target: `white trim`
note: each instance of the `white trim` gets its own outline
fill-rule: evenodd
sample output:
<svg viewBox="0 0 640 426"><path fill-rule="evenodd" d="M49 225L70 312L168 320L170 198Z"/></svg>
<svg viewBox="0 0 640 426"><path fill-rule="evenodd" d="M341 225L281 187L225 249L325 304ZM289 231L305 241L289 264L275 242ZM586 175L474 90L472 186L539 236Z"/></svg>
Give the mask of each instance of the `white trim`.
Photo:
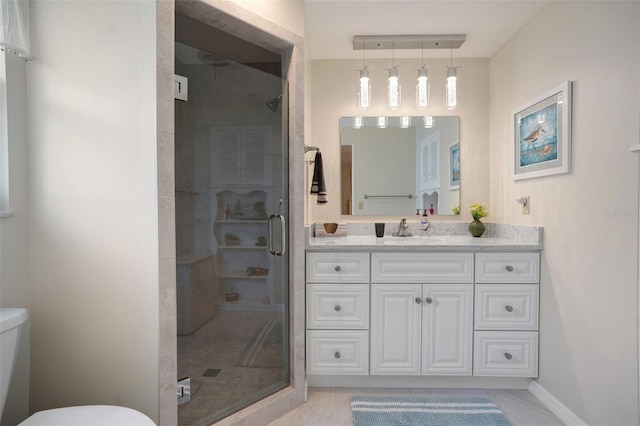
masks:
<svg viewBox="0 0 640 426"><path fill-rule="evenodd" d="M559 400L548 391L535 380L531 380L527 389L537 398L554 414L566 425L577 426L587 426L587 424L582 420Z"/></svg>

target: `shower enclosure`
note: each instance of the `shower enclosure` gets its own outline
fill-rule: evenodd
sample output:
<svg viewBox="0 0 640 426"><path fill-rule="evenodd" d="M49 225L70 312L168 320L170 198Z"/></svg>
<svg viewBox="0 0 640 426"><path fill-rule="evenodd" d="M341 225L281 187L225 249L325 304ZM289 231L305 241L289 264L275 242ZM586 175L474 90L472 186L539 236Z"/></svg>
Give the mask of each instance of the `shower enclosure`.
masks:
<svg viewBox="0 0 640 426"><path fill-rule="evenodd" d="M254 63L247 65L229 60L192 42L175 41L175 74L186 78L187 101L175 100L176 249L177 256L178 380L185 385L178 410L178 425L209 425L289 385L289 351L287 219L288 215L287 82L278 76L278 64Z"/></svg>

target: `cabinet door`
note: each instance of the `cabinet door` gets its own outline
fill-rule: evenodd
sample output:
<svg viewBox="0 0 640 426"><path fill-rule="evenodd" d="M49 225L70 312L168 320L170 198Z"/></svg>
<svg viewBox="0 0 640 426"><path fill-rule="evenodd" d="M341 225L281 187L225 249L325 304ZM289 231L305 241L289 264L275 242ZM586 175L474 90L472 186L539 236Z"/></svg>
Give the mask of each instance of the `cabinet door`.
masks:
<svg viewBox="0 0 640 426"><path fill-rule="evenodd" d="M416 375L420 373L420 348L421 290L421 284L376 284L371 286L371 364L370 371L372 375L397 374L406 374Z"/></svg>
<svg viewBox="0 0 640 426"><path fill-rule="evenodd" d="M444 285L423 285L423 302L422 328L423 332L422 355L422 374L437 375L472 375L472 369L473 294L473 285L456 285L446 284Z"/></svg>

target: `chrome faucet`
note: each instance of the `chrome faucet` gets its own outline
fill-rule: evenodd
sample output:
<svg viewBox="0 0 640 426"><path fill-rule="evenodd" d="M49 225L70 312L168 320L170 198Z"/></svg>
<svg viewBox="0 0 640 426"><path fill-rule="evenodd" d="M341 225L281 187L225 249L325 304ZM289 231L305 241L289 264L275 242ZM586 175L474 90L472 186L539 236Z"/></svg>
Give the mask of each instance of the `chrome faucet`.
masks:
<svg viewBox="0 0 640 426"><path fill-rule="evenodd" d="M401 237L411 237L412 233L408 232L409 225L407 224L406 219L406 218L401 220L400 225L399 223L398 231L394 233L392 233L392 236Z"/></svg>

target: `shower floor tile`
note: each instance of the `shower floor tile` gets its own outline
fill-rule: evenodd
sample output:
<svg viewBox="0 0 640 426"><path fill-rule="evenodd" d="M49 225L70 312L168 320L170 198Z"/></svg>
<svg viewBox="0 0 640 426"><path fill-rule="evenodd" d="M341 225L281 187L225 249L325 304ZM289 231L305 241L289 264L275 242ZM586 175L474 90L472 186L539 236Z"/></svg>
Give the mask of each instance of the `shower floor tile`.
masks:
<svg viewBox="0 0 640 426"><path fill-rule="evenodd" d="M214 318L190 336L178 336L178 378L190 376L191 380L191 401L178 406L178 425L183 426L198 426L211 424L208 418L233 404L241 402L257 392L279 381L282 373L281 369L273 368L236 366L242 353L258 327L266 321L280 319L280 314L268 312L252 312L220 311Z"/></svg>

